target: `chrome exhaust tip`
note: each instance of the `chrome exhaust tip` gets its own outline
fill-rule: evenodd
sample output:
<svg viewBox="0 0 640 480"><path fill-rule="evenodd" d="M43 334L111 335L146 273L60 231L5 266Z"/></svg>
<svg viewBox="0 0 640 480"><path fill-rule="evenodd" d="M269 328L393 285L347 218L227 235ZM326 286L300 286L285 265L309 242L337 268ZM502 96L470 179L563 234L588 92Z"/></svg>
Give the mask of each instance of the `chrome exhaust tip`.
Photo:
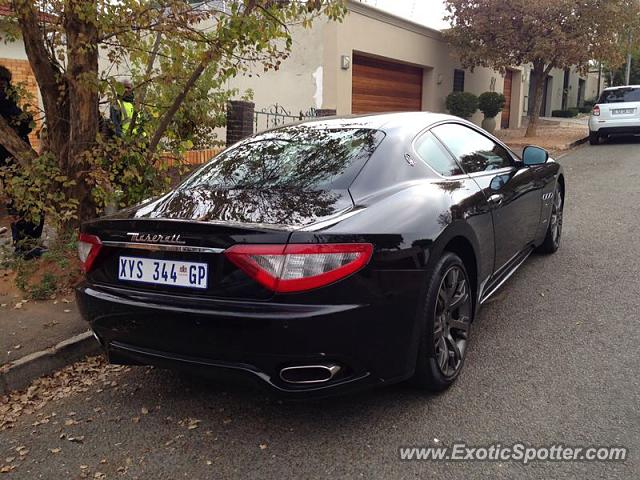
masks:
<svg viewBox="0 0 640 480"><path fill-rule="evenodd" d="M341 371L342 367L335 364L319 364L315 365L310 365L296 366L283 368L280 372L280 377L284 382L292 384L317 384L327 382L331 380Z"/></svg>

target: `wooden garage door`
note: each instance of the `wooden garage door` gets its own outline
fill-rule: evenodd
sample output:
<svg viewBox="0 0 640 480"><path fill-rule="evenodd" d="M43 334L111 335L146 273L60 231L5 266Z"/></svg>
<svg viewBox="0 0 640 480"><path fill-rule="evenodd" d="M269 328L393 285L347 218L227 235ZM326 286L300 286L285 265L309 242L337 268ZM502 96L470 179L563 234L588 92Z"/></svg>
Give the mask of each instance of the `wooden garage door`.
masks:
<svg viewBox="0 0 640 480"><path fill-rule="evenodd" d="M388 112L395 111L422 111L422 92L423 72L421 68L371 58L360 55L353 55L352 113Z"/></svg>
<svg viewBox="0 0 640 480"><path fill-rule="evenodd" d="M505 129L509 128L510 120L511 109L512 91L513 75L513 71L507 70L504 80L504 89L503 93L505 97L505 104L502 112L501 123L501 128Z"/></svg>

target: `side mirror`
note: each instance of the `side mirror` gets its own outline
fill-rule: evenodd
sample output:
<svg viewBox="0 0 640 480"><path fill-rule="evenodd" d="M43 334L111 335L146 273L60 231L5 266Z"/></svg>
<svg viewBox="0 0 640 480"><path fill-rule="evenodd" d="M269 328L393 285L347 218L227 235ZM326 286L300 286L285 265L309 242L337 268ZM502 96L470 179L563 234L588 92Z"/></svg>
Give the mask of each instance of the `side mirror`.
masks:
<svg viewBox="0 0 640 480"><path fill-rule="evenodd" d="M530 145L524 148L523 155L522 159L525 166L532 166L541 165L547 162L549 158L549 153L545 150L539 147Z"/></svg>

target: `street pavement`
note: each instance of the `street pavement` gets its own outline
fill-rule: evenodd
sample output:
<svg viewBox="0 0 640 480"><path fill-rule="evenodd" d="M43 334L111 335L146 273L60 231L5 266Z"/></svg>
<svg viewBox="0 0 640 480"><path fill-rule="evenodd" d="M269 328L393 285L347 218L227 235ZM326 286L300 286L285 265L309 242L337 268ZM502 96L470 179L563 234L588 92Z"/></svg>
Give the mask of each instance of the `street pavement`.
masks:
<svg viewBox="0 0 640 480"><path fill-rule="evenodd" d="M53 400L41 404L36 412L19 415L14 424L0 432L0 466L11 466L4 479L138 478L143 479L320 478L529 479L629 479L640 478L640 348L639 308L640 304L640 219L640 139L628 139L597 147L583 146L561 158L568 179L563 244L556 256L533 256L485 308L476 322L464 372L452 389L435 397L401 385L323 401L287 403L247 388L215 384L172 372L142 367L115 369L99 365L84 369L84 385L59 383ZM522 442L529 445L624 446L630 449L626 462L535 462L528 465L512 462L467 462L399 461L400 446L451 445L457 441L476 446Z"/></svg>

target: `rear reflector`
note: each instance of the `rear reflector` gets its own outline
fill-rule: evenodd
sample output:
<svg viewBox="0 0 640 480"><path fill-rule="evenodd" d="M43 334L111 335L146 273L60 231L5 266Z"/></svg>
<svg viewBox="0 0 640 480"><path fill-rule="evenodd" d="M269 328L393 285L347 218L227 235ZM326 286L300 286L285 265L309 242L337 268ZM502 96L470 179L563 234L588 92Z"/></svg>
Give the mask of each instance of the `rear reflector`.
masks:
<svg viewBox="0 0 640 480"><path fill-rule="evenodd" d="M78 246L78 251L79 257L82 263L83 269L85 272L89 272L99 253L102 247L102 242L97 236L81 233L79 237Z"/></svg>
<svg viewBox="0 0 640 480"><path fill-rule="evenodd" d="M225 256L248 275L270 290L280 293L300 292L326 286L350 275L362 268L369 262L374 248L371 244L292 244L288 245L237 245L225 250Z"/></svg>

